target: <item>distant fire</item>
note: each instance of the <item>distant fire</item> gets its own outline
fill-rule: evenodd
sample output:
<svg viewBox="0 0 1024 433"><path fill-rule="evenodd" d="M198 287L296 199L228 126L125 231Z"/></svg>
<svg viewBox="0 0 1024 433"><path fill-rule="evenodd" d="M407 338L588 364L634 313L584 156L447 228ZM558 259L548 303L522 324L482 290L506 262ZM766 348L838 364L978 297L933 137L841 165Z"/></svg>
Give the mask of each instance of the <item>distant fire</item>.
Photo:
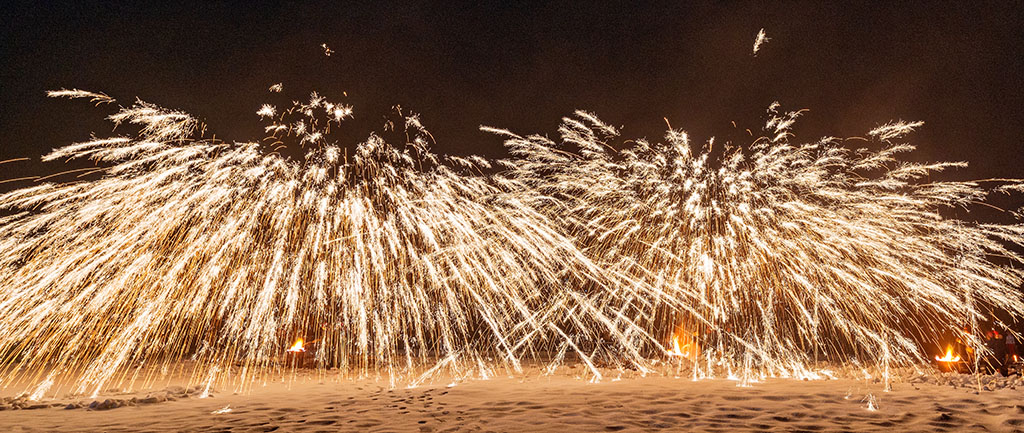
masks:
<svg viewBox="0 0 1024 433"><path fill-rule="evenodd" d="M692 359L696 359L699 354L699 346L696 341L696 333L686 331L683 327L678 327L672 337L670 349L668 351L669 356Z"/></svg>
<svg viewBox="0 0 1024 433"><path fill-rule="evenodd" d="M948 345L946 353L943 357L936 355L934 360L941 362L948 362L946 363L954 362L958 362L962 359L960 356L954 353L952 345Z"/></svg>
<svg viewBox="0 0 1024 433"><path fill-rule="evenodd" d="M304 343L303 339L300 338L296 340L296 342L286 351L289 352L296 353L305 352Z"/></svg>

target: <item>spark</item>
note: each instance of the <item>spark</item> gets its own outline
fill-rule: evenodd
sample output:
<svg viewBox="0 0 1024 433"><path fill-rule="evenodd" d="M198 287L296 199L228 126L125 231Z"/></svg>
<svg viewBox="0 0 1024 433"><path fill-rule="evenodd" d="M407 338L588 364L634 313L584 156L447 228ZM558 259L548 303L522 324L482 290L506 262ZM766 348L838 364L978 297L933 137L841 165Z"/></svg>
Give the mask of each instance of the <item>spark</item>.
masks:
<svg viewBox="0 0 1024 433"><path fill-rule="evenodd" d="M4 160L0 161L0 165L8 163L26 161L30 160L30 158L11 158L13 159Z"/></svg>
<svg viewBox="0 0 1024 433"><path fill-rule="evenodd" d="M276 108L269 104L263 104L258 112L257 110L257 115L264 117L272 117L276 115Z"/></svg>
<svg viewBox="0 0 1024 433"><path fill-rule="evenodd" d="M455 159L434 154L426 146L433 141L415 116L393 123L400 128L387 134L371 134L348 154L331 137L331 130L353 115L351 107L315 95L264 120L271 135L266 142L230 143L195 136L197 121L190 115L139 100L108 117L112 121L138 130L55 148L43 160L93 160L103 175L71 182L46 181L0 195L0 254L0 382L36 377L54 365L66 366L64 382L79 392L98 392L109 383L130 379L141 364L155 375L186 365L207 389L224 379L245 386L259 382L285 363L290 336L304 335L318 344L306 348L311 365L356 373L385 372L390 377L417 378L423 370L467 376L469 371L519 370L526 359L544 362L546 353L572 348L579 355L642 370L649 364L631 349L637 339L652 338L621 316L621 310L600 300L599 293L622 291L625 284L593 264L544 216L524 205L517 193L481 173L480 157ZM304 157L291 160L268 150L281 145L305 151Z"/></svg>
<svg viewBox="0 0 1024 433"><path fill-rule="evenodd" d="M730 377L745 386L768 377L821 377L814 370L820 361L847 362L852 355L877 368L888 383L890 366L927 364L920 342L934 339L924 324L944 324L970 346L981 347L977 338L960 327L1000 308L1019 318L1024 307L1018 288L1024 270L992 262L993 256L1024 264L1011 245L1024 245L1022 224L985 224L945 217L940 209L983 203L989 193L1024 190L1021 181L957 182L930 180L931 175L964 163L909 163L896 157L914 149L904 140L921 122L892 122L873 130L866 139L878 150L849 149L837 138L794 144L791 129L801 111L779 113L773 103L762 135L745 146L698 146L685 131L669 129L663 143L619 140L619 130L582 111L562 120L559 143L540 135L522 136L503 129L484 128L503 136L512 158L493 163L505 171L485 176L493 162L477 156L445 157L428 149L434 140L417 115L402 115L346 152L331 133L353 116L353 108L313 92L306 101L262 114L266 141L228 143L195 135L199 124L191 115L138 100L107 118L138 131L56 148L43 160L93 160L100 176L68 182L41 182L0 195L0 271L0 383L41 376L58 364L81 392L131 377L140 364L162 372L186 362L207 390L220 380L257 384L285 364L296 334L317 342L304 350L314 367L411 380L412 387L445 370L459 381L521 370L523 361L547 363L547 373L569 358L579 360L593 382L603 378L602 365L648 373L659 357L691 370L694 378ZM274 151L285 147L304 153L293 160Z"/></svg>
<svg viewBox="0 0 1024 433"><path fill-rule="evenodd" d="M660 346L636 348L672 354L685 353L683 340L666 333L682 328L699 335L699 348L708 365L676 355L671 359L713 376L712 368L751 378L750 370L775 377L806 376L810 367L822 361L844 363L854 354L879 367L887 381L889 366L928 365L930 356L922 350L937 340L932 324L948 328L969 345L979 347L977 337L961 329L962 324L992 316L996 307L1019 317L1024 307L1018 288L1024 276L1020 267L993 261L1003 257L1019 266L1023 259L1012 246L1024 245L1024 224L985 224L946 217L941 210L984 202L990 192L1013 190L1019 179L988 190L973 182L931 180L938 171L964 166L960 163L910 163L896 157L913 150L904 137L922 122L894 122L875 129L870 135L875 150L845 148L843 140L828 138L804 144L791 142L791 128L801 111L780 113L774 103L762 135L750 144L711 154L711 146L698 146L681 130L667 130L664 143L621 139L615 130L584 111L563 120L556 141L541 135L522 136L499 130L512 157L502 163L508 184L519 185L525 202L561 225L560 231L572 235L578 248L607 272L627 276L639 290L600 301L619 306L643 329L660 338Z"/></svg>
<svg viewBox="0 0 1024 433"><path fill-rule="evenodd" d="M59 89L61 90L48 91L47 95L54 98L63 97L72 99L81 98L88 98L97 105L105 103L112 103L116 101L115 99L101 92L92 92L76 89Z"/></svg>
<svg viewBox="0 0 1024 433"><path fill-rule="evenodd" d="M755 41L753 45L753 53L755 56L763 44L770 40L766 35L764 28L761 28L756 36Z"/></svg>
<svg viewBox="0 0 1024 433"><path fill-rule="evenodd" d="M334 51L328 47L326 43L322 43L320 46L324 51L325 56L330 57L333 53Z"/></svg>
<svg viewBox="0 0 1024 433"><path fill-rule="evenodd" d="M54 371L51 371L43 382L40 383L28 398L28 400L33 401L37 401L41 400L49 389L53 386L55 373Z"/></svg>
<svg viewBox="0 0 1024 433"><path fill-rule="evenodd" d="M867 394L861 401L866 403L865 409L872 412L878 410L877 399L873 394Z"/></svg>

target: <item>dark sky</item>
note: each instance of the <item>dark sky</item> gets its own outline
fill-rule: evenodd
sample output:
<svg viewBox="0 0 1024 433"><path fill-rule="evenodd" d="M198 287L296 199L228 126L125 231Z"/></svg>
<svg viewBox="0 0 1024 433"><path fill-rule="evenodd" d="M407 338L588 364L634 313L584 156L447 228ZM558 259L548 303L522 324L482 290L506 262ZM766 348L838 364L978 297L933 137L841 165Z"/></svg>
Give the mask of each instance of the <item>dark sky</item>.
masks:
<svg viewBox="0 0 1024 433"><path fill-rule="evenodd" d="M188 112L205 121L219 138L247 141L263 138L255 111L269 96L267 86L282 81L290 98L305 99L312 89L336 100L346 90L360 120L351 124L351 133L364 138L394 103L420 113L443 153L502 156L501 140L477 130L482 123L523 133L553 133L560 118L578 108L593 111L610 123L624 126L625 136L661 138L665 117L695 137L738 138L729 121L753 128L762 124L765 106L778 99L786 109L810 108L796 130L799 138L860 135L889 119L925 120L926 126L912 138L924 160L969 160L971 167L955 175L963 178L1024 177L1024 12L1018 1L980 4L903 2L842 6L812 2L741 3L689 6L678 3L550 3L527 7L495 3L393 4L332 1L250 6L241 4L124 6L45 2L26 6L5 6L0 36L0 160L21 156L36 157L53 147L111 131L102 119L113 107L94 108L87 102L47 99L43 91L64 87L103 91L125 103L135 97ZM33 162L0 165L0 179L38 174L44 169ZM771 39L756 57L750 54L755 35L762 26ZM325 57L319 44L328 44L335 54Z"/></svg>

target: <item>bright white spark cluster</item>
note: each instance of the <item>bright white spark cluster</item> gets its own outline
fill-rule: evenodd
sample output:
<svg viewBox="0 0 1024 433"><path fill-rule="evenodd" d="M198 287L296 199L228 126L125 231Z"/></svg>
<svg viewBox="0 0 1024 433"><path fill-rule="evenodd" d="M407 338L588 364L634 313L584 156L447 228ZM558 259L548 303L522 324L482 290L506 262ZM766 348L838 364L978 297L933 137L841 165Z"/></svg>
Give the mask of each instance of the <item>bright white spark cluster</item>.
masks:
<svg viewBox="0 0 1024 433"><path fill-rule="evenodd" d="M509 137L506 143L513 156L504 175L521 186L523 200L558 222L562 232L573 238L581 251L607 271L625 275L635 284L649 288L635 322L664 342L681 329L697 377L754 369L764 374L798 375L816 360L848 361L894 365L927 361L923 343L934 343L950 330L976 348L981 344L962 327L989 317L993 307L1018 315L1024 311L1019 287L1021 281L1021 256L1007 246L1024 244L1024 225L978 224L945 216L940 212L981 202L990 192L977 183L934 181L928 175L962 163L921 164L898 161L897 154L914 149L901 138L922 123L894 122L871 131L866 149L849 149L847 140L828 138L805 144L790 143L790 128L799 113L777 113L773 103L764 135L747 146L713 146L713 139L696 150L683 130L668 130L663 144L639 140L622 143L616 130L584 111L563 120L559 143L542 136L518 136L506 131L483 128ZM1010 181L996 190L1020 189L1020 183ZM1007 265L992 262L1002 257Z"/></svg>
<svg viewBox="0 0 1024 433"><path fill-rule="evenodd" d="M77 380L77 390L91 393L105 384L134 378L142 368L194 360L196 378L228 377L245 383L285 364L292 341L304 338L311 365L400 376L431 366L460 372L501 367L517 370L522 359L550 359L576 353L590 364L599 359L643 369L641 357L633 350L642 331L601 301L624 285L586 259L548 220L478 171L489 163L481 158L441 158L427 150L429 136L414 116L390 133L402 141L386 141L387 134L370 136L349 155L326 139L352 109L315 95L282 111L265 105L258 114L271 118L265 143L228 143L191 137L198 122L190 116L139 101L109 117L113 122L137 125L138 135L100 138L55 149L44 160L93 159L103 170L98 179L30 186L0 196L0 208L14 214L0 220L0 378L5 382L57 373ZM273 152L288 143L304 146L304 160L296 162Z"/></svg>
<svg viewBox="0 0 1024 433"><path fill-rule="evenodd" d="M137 126L138 134L96 139L55 149L45 160L92 159L99 165L91 180L41 184L0 195L0 286L0 380L51 384L63 377L72 377L83 392L188 360L196 380L249 383L304 356L313 366L410 378L445 370L489 376L494 368L519 369L524 359L558 364L568 357L579 358L600 379L600 365L648 371L654 358L683 354L695 377L734 374L802 375L819 359L891 365L925 361L920 342L933 341L948 327L976 346L977 340L960 326L987 317L994 306L1021 315L1020 271L991 262L997 256L1023 261L1008 245L1024 243L1022 225L979 224L944 217L939 210L983 201L989 191L972 182L931 182L926 175L961 163L915 164L898 162L896 154L913 149L900 138L920 123L893 123L871 132L877 150L854 150L832 137L804 145L788 142L797 113L771 114L766 135L747 146L694 151L685 132L669 131L664 144L617 145L618 131L584 112L563 121L560 144L540 136L521 137L502 130L513 158L500 163L505 172L487 177L490 162L478 157L438 157L427 148L432 139L415 116L404 117L356 146L351 155L329 138L353 110L315 94L306 102L259 107L269 137L260 143L227 143L195 136L199 123L189 115L138 101L110 116L112 122ZM94 99L102 94L72 90L51 95ZM277 153L284 148L304 153L298 162ZM1020 191L1022 184L1008 181L1000 189Z"/></svg>
<svg viewBox="0 0 1024 433"><path fill-rule="evenodd" d="M76 89L62 89L60 90L48 91L47 94L50 97L59 98L64 97L73 99L76 98L87 98L98 105L104 103L112 103L116 101L115 99L101 92L92 92Z"/></svg>
<svg viewBox="0 0 1024 433"><path fill-rule="evenodd" d="M755 38L755 43L754 41L752 53L755 56L761 48L763 44L770 40L766 35L764 28L761 28Z"/></svg>

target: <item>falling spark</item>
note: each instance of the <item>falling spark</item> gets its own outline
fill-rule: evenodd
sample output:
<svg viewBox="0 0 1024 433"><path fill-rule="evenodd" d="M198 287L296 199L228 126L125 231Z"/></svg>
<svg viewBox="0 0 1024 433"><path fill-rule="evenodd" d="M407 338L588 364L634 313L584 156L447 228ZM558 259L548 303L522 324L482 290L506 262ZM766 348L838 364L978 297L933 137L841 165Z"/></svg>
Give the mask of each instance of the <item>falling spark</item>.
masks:
<svg viewBox="0 0 1024 433"><path fill-rule="evenodd" d="M877 401L876 397L872 394L867 394L863 400L862 398L862 402L866 402L865 409L869 411L877 411L878 409Z"/></svg>
<svg viewBox="0 0 1024 433"><path fill-rule="evenodd" d="M639 339L654 339L600 297L629 286L588 260L547 218L525 205L505 184L481 174L485 159L442 157L428 150L432 139L414 115L400 120L389 134L372 134L349 153L331 139L331 130L353 115L350 107L315 95L263 120L271 137L262 143L230 143L193 136L199 122L187 114L140 101L109 116L114 123L134 126L138 132L58 147L43 160L93 160L102 168L102 177L63 183L43 182L0 195L0 265L0 376L0 382L36 375L54 365L66 366L76 391L97 393L141 364L166 373L187 360L195 380L255 383L284 363L292 334L318 341L309 363L318 368L341 368L351 372L385 371L392 378L446 370L464 376L481 365L518 371L523 360L542 359L544 353L570 350L594 366L589 357L644 371L649 363L634 350ZM279 146L305 150L304 157L291 160L267 149Z"/></svg>
<svg viewBox="0 0 1024 433"><path fill-rule="evenodd" d="M210 370L207 377L206 384L203 390L200 394L198 398L203 399L208 398L214 382L220 370L220 368L214 365Z"/></svg>
<svg viewBox="0 0 1024 433"><path fill-rule="evenodd" d="M325 56L330 57L333 53L334 51L328 47L326 43L322 43L324 44L321 44L321 48L323 48Z"/></svg>
<svg viewBox="0 0 1024 433"><path fill-rule="evenodd" d="M600 364L649 372L653 354L689 364L695 378L728 377L745 386L766 377L819 377L812 369L820 360L842 362L855 353L888 375L889 366L927 363L919 343L931 339L923 323L970 323L997 306L1019 317L1024 307L1018 288L1024 270L990 261L993 256L1024 264L1011 245L1024 245L1022 224L984 224L945 217L939 209L983 203L989 192L1024 191L1024 183L1009 179L988 190L979 183L935 181L930 175L963 163L908 163L896 156L914 149L902 139L921 122L893 122L873 130L868 138L878 150L848 150L838 138L793 144L790 129L801 112L779 114L774 103L762 136L746 146L696 146L683 130L668 130L664 144L639 140L618 144L619 131L582 110L562 122L559 144L541 135L523 137L501 129L512 158L495 163L506 171L492 176L481 174L493 164L480 157L443 157L428 149L434 140L415 115L403 115L346 152L330 133L354 114L352 108L314 93L307 100L262 116L266 142L230 143L195 136L199 123L189 114L138 101L107 118L138 132L58 147L43 160L92 160L103 175L65 183L43 182L0 195L0 277L0 383L40 375L52 365L66 366L81 393L128 376L133 366L148 365L161 372L188 360L195 380L255 382L283 364L297 334L318 342L309 352L315 367L412 378L418 383L445 369L452 373L451 387L475 373L488 377L499 368L520 372L523 360L546 362L549 373L567 358L579 359L593 382L602 379ZM666 348L667 333L682 326L695 337ZM271 150L283 146L305 153L294 161ZM955 328L958 339L978 348L977 337ZM95 98L93 92L69 91L68 97Z"/></svg>
<svg viewBox="0 0 1024 433"><path fill-rule="evenodd" d="M502 162L507 183L521 186L524 201L561 224L561 231L572 235L578 248L607 272L628 276L638 290L600 301L617 305L650 334L664 333L682 324L701 335L700 349L709 370L730 371L737 378L752 370L776 377L807 377L808 367L821 361L846 362L851 354L861 354L888 379L889 366L928 364L930 357L921 349L938 338L923 325L969 323L997 307L1019 317L1024 310L1019 287L1024 276L1020 267L993 262L997 256L1021 264L1023 259L1011 246L1024 244L1024 225L976 223L947 217L941 209L982 203L991 191L1010 191L1022 182L1011 179L1006 186L984 189L976 182L935 181L934 174L963 163L912 163L898 160L897 155L914 150L903 138L921 122L895 122L876 128L869 136L877 150L849 150L840 139L828 138L806 144L792 143L790 129L801 112L779 113L774 103L762 136L746 146L734 146L713 155L709 146L695 145L684 131L668 130L664 143L621 141L616 130L585 111L563 120L558 141L540 135L520 136L507 131L483 128L504 135L511 159ZM683 341L665 339L670 345L637 348L671 354L682 351ZM977 336L954 328L957 337L977 347Z"/></svg>
<svg viewBox="0 0 1024 433"><path fill-rule="evenodd" d="M78 98L88 98L97 105L105 103L114 103L116 100L101 92L92 92L76 89L60 89L62 90L48 91L47 96L56 98L60 97L64 97L73 99Z"/></svg>
<svg viewBox="0 0 1024 433"><path fill-rule="evenodd" d="M769 40L766 35L764 28L761 28L756 36L755 41L753 47L753 53L755 56L763 44Z"/></svg>
<svg viewBox="0 0 1024 433"><path fill-rule="evenodd" d="M46 393L54 384L54 380L55 372L51 371L48 375L45 380L40 383L28 398L28 400L33 401L38 401L42 399Z"/></svg>
<svg viewBox="0 0 1024 433"><path fill-rule="evenodd" d="M24 161L27 161L31 159L29 158L14 158L12 159L11 159L0 161L0 165L8 163Z"/></svg>
<svg viewBox="0 0 1024 433"><path fill-rule="evenodd" d="M261 117L272 117L276 115L276 108L269 104L264 104L256 113Z"/></svg>
<svg viewBox="0 0 1024 433"><path fill-rule="evenodd" d="M274 84L269 87L269 91L273 93L279 93L283 91L283 83L278 83Z"/></svg>

